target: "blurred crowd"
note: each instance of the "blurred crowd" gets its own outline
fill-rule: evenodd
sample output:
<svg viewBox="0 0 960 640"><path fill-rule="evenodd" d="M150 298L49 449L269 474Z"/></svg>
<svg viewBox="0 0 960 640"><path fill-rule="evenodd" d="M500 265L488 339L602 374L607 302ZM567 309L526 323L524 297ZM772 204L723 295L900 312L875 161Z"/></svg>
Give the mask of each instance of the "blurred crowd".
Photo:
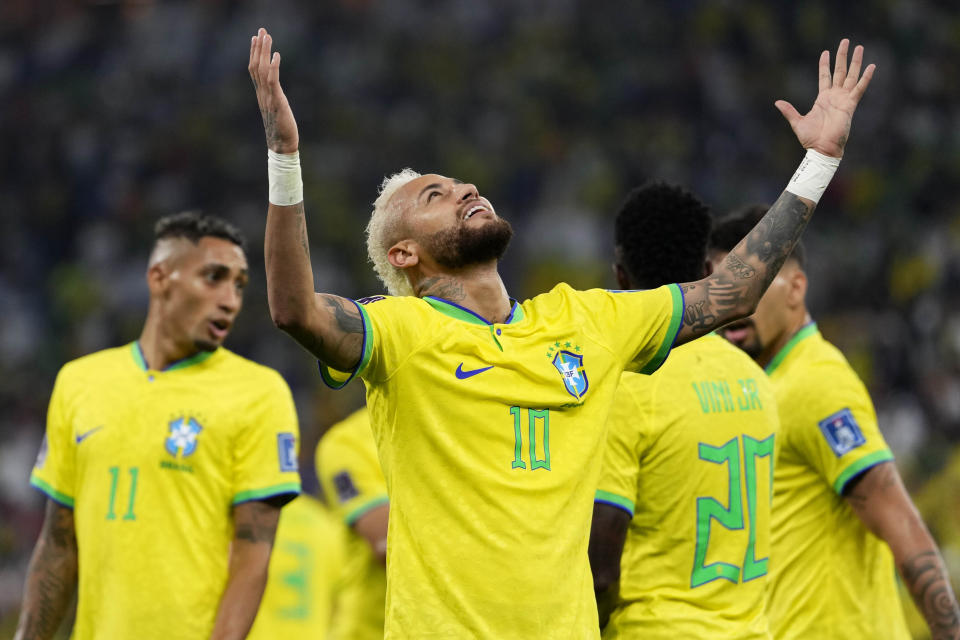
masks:
<svg viewBox="0 0 960 640"><path fill-rule="evenodd" d="M847 36L864 46L878 73L856 117L844 162L807 232L812 309L826 337L842 348L873 394L882 427L913 492L936 492L928 508L960 512L959 474L943 475L960 434L960 204L954 192L960 172L960 14L946 3L905 0L785 3L717 1L498 0L134 1L4 0L0 5L0 533L0 621L18 607L24 570L42 517L42 499L27 485L56 371L66 360L137 338L146 310L145 270L155 219L178 210L199 209L231 219L247 233L253 284L227 347L282 371L294 391L300 413L305 487L316 489L311 456L321 432L363 401L359 384L342 393L324 391L311 358L269 322L261 264L266 191L265 143L246 64L250 37L260 25L269 27L283 59L280 76L299 122L311 246L317 289L359 298L382 290L366 261L362 233L381 177L407 166L473 181L517 230L502 271L511 295L522 300L564 280L578 287L611 286L612 218L629 188L655 178L687 184L718 213L777 198L803 154L772 102L783 97L805 112L815 96L817 54ZM928 514L956 576L960 576L960 528L954 520Z"/></svg>

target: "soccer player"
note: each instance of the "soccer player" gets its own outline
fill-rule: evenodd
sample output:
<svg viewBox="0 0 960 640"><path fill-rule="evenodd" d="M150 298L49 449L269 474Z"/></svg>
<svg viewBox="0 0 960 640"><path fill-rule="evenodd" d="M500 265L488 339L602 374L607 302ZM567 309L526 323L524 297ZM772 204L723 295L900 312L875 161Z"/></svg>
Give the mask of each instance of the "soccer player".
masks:
<svg viewBox="0 0 960 640"><path fill-rule="evenodd" d="M777 103L808 153L803 164L766 217L709 278L643 292L576 291L564 284L521 304L508 296L497 269L512 230L473 185L435 174L421 175L407 170L385 181L368 226L368 253L392 296L376 296L358 301L314 292L306 230L296 122L278 79L280 59L264 29L251 39L249 66L266 132L270 189L265 244L269 304L274 321L321 361L324 381L337 386L358 375L365 381L370 418L390 498L385 637L580 638L598 635L598 620L587 553L588 534L607 416L622 370L652 372L660 366L674 343L683 344L737 318L747 316L799 236L841 157L855 108L873 73L871 64L860 78L863 50L857 47L847 74L847 40L841 43L834 76L829 73L829 52L820 57L821 90L813 109L803 117L785 101Z"/></svg>
<svg viewBox="0 0 960 640"><path fill-rule="evenodd" d="M317 475L330 508L349 530L349 576L344 582L338 602L340 606L335 629L337 637L346 640L374 640L383 638L386 585L386 563L389 508L386 483L381 470L367 408L355 412L329 429L320 440L316 453Z"/></svg>
<svg viewBox="0 0 960 640"><path fill-rule="evenodd" d="M248 272L243 240L236 228L220 219L186 212L159 220L146 277L151 299L140 339L125 346L104 350L68 363L59 372L50 401L45 439L29 482L49 497L44 524L30 563L17 639L51 638L60 623L76 588L78 601L73 638L135 638L139 640L181 638L243 638L251 626L263 591L280 507L301 491L297 460L298 425L291 393L279 374L220 347L241 308Z"/></svg>
<svg viewBox="0 0 960 640"><path fill-rule="evenodd" d="M308 639L329 639L334 620L341 615L339 601L350 553L345 529L331 512L314 498L303 494L283 508L277 528L269 569L269 576L256 618L247 640ZM339 636L344 640L352 636Z"/></svg>
<svg viewBox="0 0 960 640"><path fill-rule="evenodd" d="M770 509L778 416L772 388L763 371L749 357L714 333L675 349L663 367L651 376L623 372L610 414L601 475L596 494L589 552L602 624L612 608L603 638L771 639L765 608L770 557ZM709 210L691 193L679 187L657 182L632 191L622 206L615 222L616 277L622 289L652 289L665 283L700 279L711 272L705 256L711 225Z"/></svg>
<svg viewBox="0 0 960 640"><path fill-rule="evenodd" d="M805 306L807 283L803 245L797 245L750 318L724 327L722 334L764 367L774 386L781 420L781 448L774 475L769 614L773 636L779 639L882 638L909 638L897 593L894 568L899 570L935 638L960 638L960 612L939 551L904 487L881 432L867 390L839 350L824 339ZM750 227L762 213L762 206L720 222L712 233L711 250L715 265L733 245L736 234Z"/></svg>

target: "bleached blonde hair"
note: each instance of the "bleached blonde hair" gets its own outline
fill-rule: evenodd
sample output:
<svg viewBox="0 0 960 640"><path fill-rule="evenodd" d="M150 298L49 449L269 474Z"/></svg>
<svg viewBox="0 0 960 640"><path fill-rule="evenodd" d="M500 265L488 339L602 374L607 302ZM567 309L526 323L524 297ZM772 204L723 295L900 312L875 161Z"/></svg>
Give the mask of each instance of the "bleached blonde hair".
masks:
<svg viewBox="0 0 960 640"><path fill-rule="evenodd" d="M388 207L389 202L398 189L422 175L408 167L390 176L385 177L380 187L369 222L366 228L368 257L377 275L392 296L412 296L416 294L402 270L391 265L388 259L388 249L396 240L395 236L399 225L401 209L396 206Z"/></svg>

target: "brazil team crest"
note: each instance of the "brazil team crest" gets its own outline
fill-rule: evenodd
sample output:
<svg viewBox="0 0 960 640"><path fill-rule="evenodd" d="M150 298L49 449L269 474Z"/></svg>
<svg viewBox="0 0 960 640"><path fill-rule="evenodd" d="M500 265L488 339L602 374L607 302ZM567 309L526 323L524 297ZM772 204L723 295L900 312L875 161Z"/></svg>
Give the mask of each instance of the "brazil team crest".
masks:
<svg viewBox="0 0 960 640"><path fill-rule="evenodd" d="M583 355L579 353L580 349L579 345L574 346L569 341L563 344L556 342L548 351L547 356L552 358L552 363L561 375L565 387L568 393L577 399L582 398L588 389L588 379L583 364ZM567 347L561 350L560 346ZM569 350L572 346L573 350Z"/></svg>
<svg viewBox="0 0 960 640"><path fill-rule="evenodd" d="M194 453L198 445L198 435L202 431L202 427L193 417L181 417L169 422L170 434L165 440L165 447L168 453L175 457L184 458Z"/></svg>

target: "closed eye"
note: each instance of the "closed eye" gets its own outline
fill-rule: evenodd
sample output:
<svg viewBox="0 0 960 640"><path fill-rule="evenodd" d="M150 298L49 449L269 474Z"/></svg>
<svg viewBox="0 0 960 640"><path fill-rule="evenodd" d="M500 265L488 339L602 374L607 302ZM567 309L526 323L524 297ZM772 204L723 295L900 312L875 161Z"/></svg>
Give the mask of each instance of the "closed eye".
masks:
<svg viewBox="0 0 960 640"><path fill-rule="evenodd" d="M442 195L441 192L437 191L431 191L428 195L428 203L434 196L438 196Z"/></svg>

